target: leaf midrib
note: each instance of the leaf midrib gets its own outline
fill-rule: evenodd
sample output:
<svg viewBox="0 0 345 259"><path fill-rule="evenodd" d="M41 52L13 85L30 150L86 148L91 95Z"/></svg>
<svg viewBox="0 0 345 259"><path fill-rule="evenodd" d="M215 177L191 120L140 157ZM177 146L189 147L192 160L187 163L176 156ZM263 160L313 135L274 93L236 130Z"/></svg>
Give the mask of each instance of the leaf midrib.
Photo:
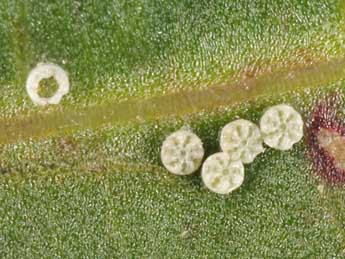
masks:
<svg viewBox="0 0 345 259"><path fill-rule="evenodd" d="M108 124L125 124L133 122L144 122L172 116L182 116L197 113L203 111L211 111L223 106L229 106L266 97L273 97L293 91L298 92L305 89L314 88L344 79L345 71L345 57L308 65L295 67L288 69L282 69L272 72L267 72L258 77L246 78L240 80L228 81L202 90L194 91L183 91L176 93L144 99L136 99L118 103L98 104L86 107L73 107L63 108L59 106L48 111L44 109L33 112L29 115L21 115L11 118L0 118L0 144L13 143L30 138L43 138L90 128L98 128Z"/></svg>

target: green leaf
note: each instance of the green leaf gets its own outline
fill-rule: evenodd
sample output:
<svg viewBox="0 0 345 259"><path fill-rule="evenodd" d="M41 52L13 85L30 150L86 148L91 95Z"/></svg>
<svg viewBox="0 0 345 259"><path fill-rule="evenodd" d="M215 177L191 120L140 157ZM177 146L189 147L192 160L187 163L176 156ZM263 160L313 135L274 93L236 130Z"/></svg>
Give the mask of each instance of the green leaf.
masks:
<svg viewBox="0 0 345 259"><path fill-rule="evenodd" d="M340 258L344 257L344 188L329 185L316 176L305 139L290 151L281 152L268 149L246 168L246 177L243 187L228 196L220 196L210 192L203 186L199 173L186 177L171 176L162 166L159 157L161 143L168 134L187 125L202 139L207 155L219 152L219 131L227 122L240 117L257 123L267 107L281 103L290 103L301 113L306 122L310 119L315 105L328 95L337 95L339 100L337 114L344 119L345 22L343 1L143 1L15 1L5 0L0 3L0 107L0 258L147 258L250 258ZM29 72L38 62L54 62L69 72L71 90L56 107L35 107L25 92L25 82Z"/></svg>

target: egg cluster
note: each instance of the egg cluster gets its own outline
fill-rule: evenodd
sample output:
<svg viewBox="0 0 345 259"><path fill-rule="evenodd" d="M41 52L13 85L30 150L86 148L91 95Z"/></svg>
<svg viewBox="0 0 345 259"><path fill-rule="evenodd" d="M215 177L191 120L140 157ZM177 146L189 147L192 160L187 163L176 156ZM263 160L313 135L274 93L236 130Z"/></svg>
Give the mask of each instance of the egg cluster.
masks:
<svg viewBox="0 0 345 259"><path fill-rule="evenodd" d="M220 143L221 152L209 156L204 162L201 168L201 174L203 182L207 188L216 193L223 194L227 194L241 186L244 180L245 170L244 165L253 162L256 157L265 150L263 143L272 148L283 151L291 149L293 145L301 140L303 136L303 121L301 115L292 107L286 104L282 104L268 108L261 118L259 126L248 120L240 119L231 122L224 126L221 132ZM164 166L172 173L178 175L188 175L196 171L201 165L204 153L202 142L198 136L188 130L183 129L176 132L167 137L163 143L161 151L161 159Z"/></svg>
<svg viewBox="0 0 345 259"><path fill-rule="evenodd" d="M173 133L164 140L161 150L161 161L168 171L176 175L188 175L194 173L202 164L201 171L201 175L205 186L215 193L223 194L227 194L241 186L244 180L245 171L244 164L252 163L257 156L265 150L263 143L272 148L284 151L291 149L293 145L301 140L303 136L303 121L301 115L292 107L286 104L282 104L268 108L261 118L259 126L249 120L239 119L231 122L224 126L221 132L220 141L221 152L211 155L201 164L205 153L201 139L188 129L182 129ZM68 93L70 88L68 74L60 66L50 63L39 63L30 73L27 79L26 84L27 93L33 102L37 105L42 105L57 104L61 101L62 97ZM39 95L40 82L45 79L54 78L58 85L57 91L50 97L46 98Z"/></svg>

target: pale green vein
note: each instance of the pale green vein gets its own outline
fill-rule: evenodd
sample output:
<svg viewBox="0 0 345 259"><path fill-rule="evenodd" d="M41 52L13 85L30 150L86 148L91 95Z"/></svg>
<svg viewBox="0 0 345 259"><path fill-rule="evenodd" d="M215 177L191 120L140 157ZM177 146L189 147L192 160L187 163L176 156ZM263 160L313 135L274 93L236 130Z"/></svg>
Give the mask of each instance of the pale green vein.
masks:
<svg viewBox="0 0 345 259"><path fill-rule="evenodd" d="M222 106L229 106L267 96L274 96L292 91L298 91L309 88L316 88L341 80L345 77L345 58L340 58L336 60L326 61L311 65L295 68L266 73L257 78L244 79L240 81L227 82L199 91L182 91L178 93L154 97L149 99L135 100L119 103L102 104L86 107L67 108L59 107L48 112L35 112L27 116L18 116L10 119L0 118L0 144L12 143L29 138L40 138L67 133L90 128L94 129L109 124L123 124L135 121L148 121L170 116L181 116L196 113L202 111L208 111L213 110Z"/></svg>

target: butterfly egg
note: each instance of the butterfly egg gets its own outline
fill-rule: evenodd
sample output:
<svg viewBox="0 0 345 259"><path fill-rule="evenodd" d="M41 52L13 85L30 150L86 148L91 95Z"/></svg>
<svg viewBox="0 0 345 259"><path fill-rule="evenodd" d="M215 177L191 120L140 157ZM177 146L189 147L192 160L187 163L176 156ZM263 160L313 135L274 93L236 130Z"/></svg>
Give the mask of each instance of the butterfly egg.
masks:
<svg viewBox="0 0 345 259"><path fill-rule="evenodd" d="M58 104L61 100L63 96L69 92L69 80L67 72L57 65L50 63L39 63L35 68L31 70L27 79L26 84L26 89L29 96L32 101L37 105L43 106L50 104ZM58 90L50 97L46 98L39 95L39 85L41 81L45 79L49 79L50 78L54 78L58 85Z"/></svg>
<svg viewBox="0 0 345 259"><path fill-rule="evenodd" d="M229 155L232 161L241 161L246 164L253 162L253 161L257 155L264 151L261 135L259 128L253 123L247 120L240 119L229 123L222 129L220 139L220 143L221 149Z"/></svg>
<svg viewBox="0 0 345 259"><path fill-rule="evenodd" d="M303 120L301 116L294 108L286 104L282 104L271 107L265 112L260 121L260 128L262 136L264 141L268 146L278 150L282 150L282 151L291 149L293 145L301 140L303 136Z"/></svg>
<svg viewBox="0 0 345 259"><path fill-rule="evenodd" d="M202 179L206 187L212 191L219 194L228 194L241 186L244 180L244 167L241 161L232 161L230 157L227 153L221 152L212 155L206 159L202 167Z"/></svg>
<svg viewBox="0 0 345 259"><path fill-rule="evenodd" d="M163 164L168 171L176 175L187 175L191 174L197 170L200 166L204 155L204 151L202 142L198 136L188 130L180 130L173 133L166 138L163 143L161 149L161 159Z"/></svg>

